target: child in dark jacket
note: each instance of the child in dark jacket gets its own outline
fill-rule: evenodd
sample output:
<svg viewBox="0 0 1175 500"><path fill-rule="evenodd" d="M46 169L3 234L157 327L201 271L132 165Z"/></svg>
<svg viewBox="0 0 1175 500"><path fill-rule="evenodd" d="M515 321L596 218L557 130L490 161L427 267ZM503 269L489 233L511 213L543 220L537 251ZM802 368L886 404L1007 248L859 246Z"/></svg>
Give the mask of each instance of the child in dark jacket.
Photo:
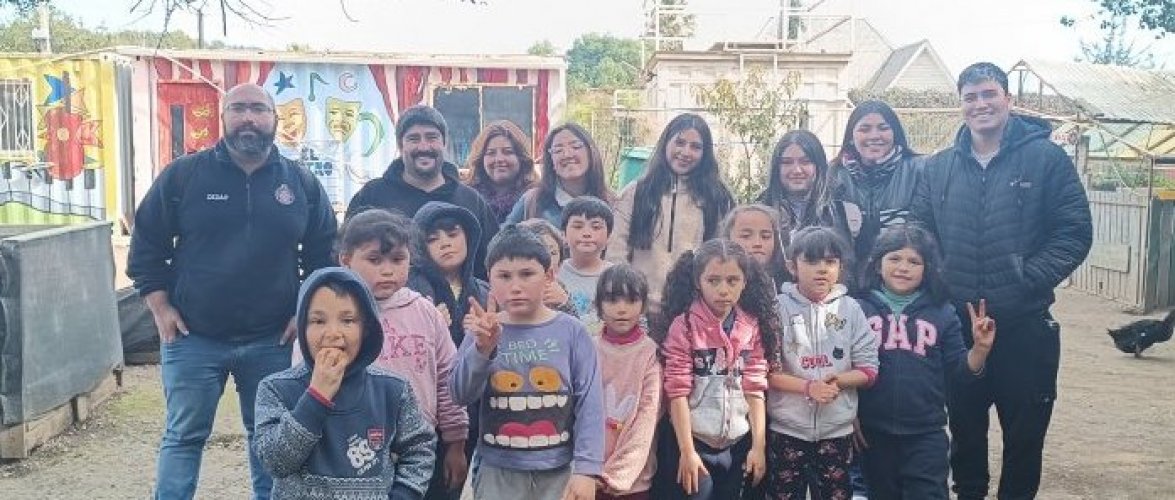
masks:
<svg viewBox="0 0 1175 500"><path fill-rule="evenodd" d="M262 465L274 478L272 498L422 499L432 477L436 436L431 426L424 422L409 383L402 378L369 365L380 355L384 340L374 299L360 277L343 268L326 268L311 274L302 285L295 318L303 363L266 377L259 385L256 401L255 451Z"/></svg>
<svg viewBox="0 0 1175 500"><path fill-rule="evenodd" d="M462 323L472 297L483 307L487 305L488 283L474 276L475 263L471 251L480 239L482 229L473 213L461 207L449 203L432 201L424 204L412 219L423 236L413 267L413 275L409 279L408 286L424 296L431 298L448 321L449 331L455 345L460 345L464 337Z"/></svg>
<svg viewBox="0 0 1175 500"><path fill-rule="evenodd" d="M413 221L422 236L407 284L409 288L434 301L447 323L450 336L455 346L461 346L465 335L463 324L472 300L482 307L487 307L489 284L474 276L477 265L472 257L480 240L482 229L473 213L463 207L443 202L431 201L424 204L413 217ZM470 474L476 474L476 465L472 459L477 440L478 418L478 406L475 400L467 408L469 423L467 438L465 442L465 456L471 461Z"/></svg>
<svg viewBox="0 0 1175 500"><path fill-rule="evenodd" d="M967 350L961 332L961 324L954 308L947 300L947 290L939 269L940 262L937 247L929 233L915 226L900 225L883 230L877 239L863 277L861 305L871 329L880 340L879 352L880 366L878 379L870 389L861 392L859 415L865 446L864 469L872 500L914 498L935 500L948 498L948 440L944 430L947 420L945 408L948 387L972 380L981 375L995 336L995 322L987 316L983 300L977 309L968 304L972 327L973 347Z"/></svg>

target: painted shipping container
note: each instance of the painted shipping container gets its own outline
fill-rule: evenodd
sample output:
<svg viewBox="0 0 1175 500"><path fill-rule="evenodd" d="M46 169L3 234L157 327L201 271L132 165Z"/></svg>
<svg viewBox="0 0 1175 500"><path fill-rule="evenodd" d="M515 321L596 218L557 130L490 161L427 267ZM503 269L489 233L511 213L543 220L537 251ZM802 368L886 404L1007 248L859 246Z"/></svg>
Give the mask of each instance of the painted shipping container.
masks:
<svg viewBox="0 0 1175 500"><path fill-rule="evenodd" d="M275 142L282 155L302 161L321 179L335 208L340 212L363 184L382 175L399 154L394 126L402 110L422 102L440 109L448 124L448 157L461 164L469 153L471 142L486 122L509 118L541 145L553 121L561 116L565 101L565 63L560 59L529 56L417 56L394 54L309 54L233 51L162 51L122 48L116 50L134 64L134 89L135 199L139 201L155 176L175 157L213 145L220 137L219 100L224 91L240 83L252 82L264 87L274 97L278 118Z"/></svg>
<svg viewBox="0 0 1175 500"><path fill-rule="evenodd" d="M0 56L0 224L58 224L105 220L118 220L123 209L130 207L129 199L124 198L122 167L127 165L129 127L124 126L130 89L130 67L117 62L120 58L111 54L53 58L24 55Z"/></svg>

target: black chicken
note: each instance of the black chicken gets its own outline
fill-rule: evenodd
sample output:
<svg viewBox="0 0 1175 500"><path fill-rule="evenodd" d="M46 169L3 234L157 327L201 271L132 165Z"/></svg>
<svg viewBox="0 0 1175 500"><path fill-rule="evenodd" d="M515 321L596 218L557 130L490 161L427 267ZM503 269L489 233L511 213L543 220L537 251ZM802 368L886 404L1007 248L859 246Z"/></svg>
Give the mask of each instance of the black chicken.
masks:
<svg viewBox="0 0 1175 500"><path fill-rule="evenodd" d="M1141 357L1141 353L1155 344L1170 340L1175 329L1175 310L1173 310L1162 320L1147 319L1136 321L1120 328L1108 330L1108 334L1112 337L1115 346L1124 353L1132 353L1136 357Z"/></svg>

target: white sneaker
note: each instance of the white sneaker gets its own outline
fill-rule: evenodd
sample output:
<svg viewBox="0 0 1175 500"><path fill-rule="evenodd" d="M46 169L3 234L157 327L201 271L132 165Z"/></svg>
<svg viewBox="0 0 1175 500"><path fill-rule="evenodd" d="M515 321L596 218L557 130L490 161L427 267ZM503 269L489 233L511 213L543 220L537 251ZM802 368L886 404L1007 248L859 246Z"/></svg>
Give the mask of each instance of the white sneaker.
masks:
<svg viewBox="0 0 1175 500"><path fill-rule="evenodd" d="M868 497L867 497L863 495L853 495L852 498L852 500L868 500Z"/></svg>

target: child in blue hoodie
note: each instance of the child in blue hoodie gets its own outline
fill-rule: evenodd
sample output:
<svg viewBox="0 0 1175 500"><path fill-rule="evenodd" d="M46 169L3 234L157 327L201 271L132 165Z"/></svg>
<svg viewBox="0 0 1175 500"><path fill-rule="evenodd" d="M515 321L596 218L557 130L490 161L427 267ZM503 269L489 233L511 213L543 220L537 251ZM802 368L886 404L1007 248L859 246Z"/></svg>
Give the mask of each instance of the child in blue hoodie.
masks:
<svg viewBox="0 0 1175 500"><path fill-rule="evenodd" d="M370 365L381 352L384 339L374 298L357 274L342 268L325 268L313 273L301 286L296 317L299 344L304 362L264 378L258 388L256 404L255 451L262 465L274 478L272 498L422 499L433 474L436 436L431 426L424 422L411 388L404 379Z"/></svg>
<svg viewBox="0 0 1175 500"><path fill-rule="evenodd" d="M947 422L946 395L948 388L975 380L981 373L994 341L995 326L982 300L977 310L968 304L973 341L970 350L964 344L960 319L947 298L947 287L940 273L938 248L929 233L919 227L901 225L885 229L877 239L863 276L861 304L870 328L879 340L880 376L871 388L861 391L859 416L865 447L864 469L872 500L913 498L932 500L948 498L948 439L944 428Z"/></svg>

